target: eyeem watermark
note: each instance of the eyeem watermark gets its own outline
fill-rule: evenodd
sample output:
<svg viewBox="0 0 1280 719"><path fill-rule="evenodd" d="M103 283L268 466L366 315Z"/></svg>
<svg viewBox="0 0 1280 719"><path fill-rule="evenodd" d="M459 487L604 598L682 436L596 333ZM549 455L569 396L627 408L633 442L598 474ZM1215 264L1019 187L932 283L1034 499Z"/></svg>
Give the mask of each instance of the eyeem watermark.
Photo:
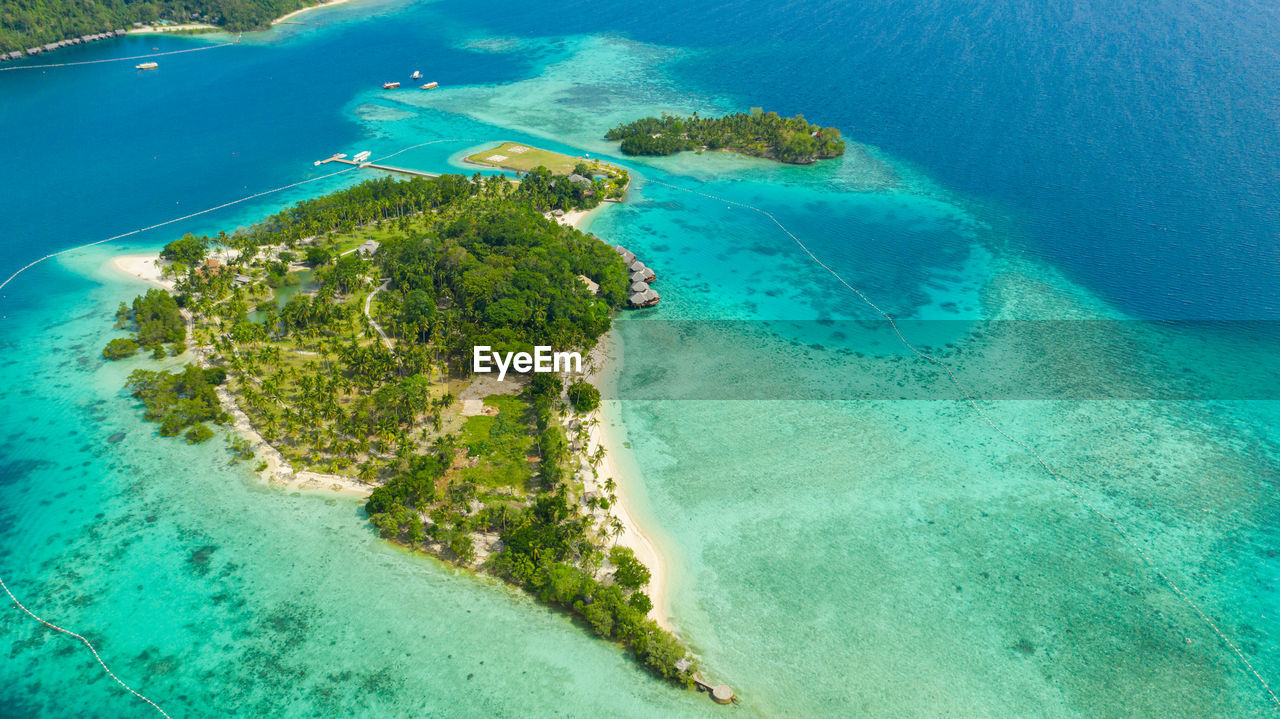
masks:
<svg viewBox="0 0 1280 719"><path fill-rule="evenodd" d="M499 374L499 381L503 380L509 369L517 373L582 372L582 358L578 352L553 352L551 346L535 346L533 354L522 352L516 353L512 352L502 353L493 352L491 346L473 346L473 371L477 373L490 373L496 367Z"/></svg>

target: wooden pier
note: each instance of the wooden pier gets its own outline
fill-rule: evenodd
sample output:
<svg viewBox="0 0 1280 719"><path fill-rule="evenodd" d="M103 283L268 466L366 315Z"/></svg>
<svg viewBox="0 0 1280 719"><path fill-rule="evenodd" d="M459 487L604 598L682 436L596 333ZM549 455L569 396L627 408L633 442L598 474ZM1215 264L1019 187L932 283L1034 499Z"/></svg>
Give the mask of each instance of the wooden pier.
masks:
<svg viewBox="0 0 1280 719"><path fill-rule="evenodd" d="M729 704L735 701L734 691L727 684L713 685L706 682L699 674L693 677L696 686L700 689L707 692L716 703L723 704Z"/></svg>
<svg viewBox="0 0 1280 719"><path fill-rule="evenodd" d="M332 162L337 162L363 168L378 170L414 176L430 178L440 177L440 173L432 173L404 168L382 165L369 162L358 162L351 159L332 157L318 161L314 164L320 165Z"/></svg>

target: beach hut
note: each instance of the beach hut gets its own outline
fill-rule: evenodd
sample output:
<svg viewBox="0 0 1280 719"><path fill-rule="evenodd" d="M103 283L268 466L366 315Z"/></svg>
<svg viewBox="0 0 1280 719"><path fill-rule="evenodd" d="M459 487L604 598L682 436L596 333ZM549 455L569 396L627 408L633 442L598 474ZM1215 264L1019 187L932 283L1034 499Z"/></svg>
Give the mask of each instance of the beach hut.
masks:
<svg viewBox="0 0 1280 719"><path fill-rule="evenodd" d="M632 307L636 308L649 307L656 305L660 299L658 293L650 288L641 292L633 293L630 297L629 301Z"/></svg>
<svg viewBox="0 0 1280 719"><path fill-rule="evenodd" d="M717 703L722 704L729 704L733 702L734 696L732 689L727 685L715 685L711 690L712 699Z"/></svg>
<svg viewBox="0 0 1280 719"><path fill-rule="evenodd" d="M619 254L627 265L629 265L636 261L636 256L632 253L620 245L614 247L615 251Z"/></svg>
<svg viewBox="0 0 1280 719"><path fill-rule="evenodd" d="M650 289L649 285L645 282L641 281L636 281L631 284L631 293L642 293L645 291Z"/></svg>

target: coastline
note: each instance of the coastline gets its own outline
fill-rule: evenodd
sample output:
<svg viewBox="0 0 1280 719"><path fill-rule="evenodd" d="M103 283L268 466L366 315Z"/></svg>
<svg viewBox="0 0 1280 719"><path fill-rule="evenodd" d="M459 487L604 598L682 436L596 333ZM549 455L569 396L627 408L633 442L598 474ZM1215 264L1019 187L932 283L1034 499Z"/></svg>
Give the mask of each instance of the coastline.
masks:
<svg viewBox="0 0 1280 719"><path fill-rule="evenodd" d="M633 514L634 500L627 497L634 488L630 486L627 475L620 471L620 453L626 450L616 435L609 430L611 417L605 412L603 404L601 408L592 412L588 419L593 422L589 430L586 451L588 457L602 447L605 451L604 457L597 469L598 479L591 477L589 470L585 472L584 486L603 496L607 494L600 485L606 479L613 478L617 486L615 493L617 501L611 505L611 512L622 525L622 531L614 540L617 545L631 548L636 556L650 570L651 578L646 588L654 607L648 615L663 628L676 634L668 607L668 568L658 547ZM584 378L598 388L611 386L616 380L615 376L621 356L621 345L611 329L600 340L589 356L587 373Z"/></svg>
<svg viewBox="0 0 1280 719"><path fill-rule="evenodd" d="M158 287L168 290L172 290L174 285L172 281L167 280L163 277L159 262L159 254L149 254L147 255L123 255L114 257L111 262L111 267L120 272Z"/></svg>
<svg viewBox="0 0 1280 719"><path fill-rule="evenodd" d="M232 429L249 441L257 459L266 462L268 468L254 473L271 484L306 491L334 492L361 499L370 495L373 487L347 477L304 470L295 470L277 449L261 436L225 386L218 386L216 392L225 411L233 417ZM115 257L107 264L111 269L160 288L172 291L174 283L162 277L158 254L145 255L124 255ZM190 332L190 317L187 316L189 353L195 364L202 367L209 367L204 349L194 345Z"/></svg>
<svg viewBox="0 0 1280 719"><path fill-rule="evenodd" d="M299 9L272 20L271 25L276 25L284 22L293 17L320 8L334 6L349 2L349 0L331 0Z"/></svg>
<svg viewBox="0 0 1280 719"><path fill-rule="evenodd" d="M178 33L193 31L223 31L223 29L217 26L205 23L189 23L191 24L150 26L139 28L133 28L126 31L126 35L136 35Z"/></svg>
<svg viewBox="0 0 1280 719"><path fill-rule="evenodd" d="M612 541L618 545L628 547L650 571L651 577L646 589L653 604L650 616L664 629L674 632L667 603L668 568L657 545L635 517L633 499L629 500L630 486L618 458L626 449L609 428L614 417L607 415L603 406L585 418L591 422L586 441L585 455L589 456L603 446L605 454L597 469L599 479L594 478L584 461L584 488L603 496L609 494L600 486L605 479L613 478L617 486L614 494L618 500L611 505L610 512L622 526L622 531ZM348 477L294 469L279 451L258 432L226 387L218 387L217 393L223 407L233 418L232 429L250 442L257 459L267 463L266 469L255 473L272 485L301 490L334 492L361 499L370 495L373 487ZM603 336L588 357L585 379L601 389L615 384L621 354L620 343L612 330ZM130 254L113 257L108 264L113 270L157 287L172 291L175 283L163 277L158 254ZM591 210L574 210L554 219L560 224L584 231L604 208L615 203L602 203ZM189 338L191 356L196 364L207 367L206 352Z"/></svg>

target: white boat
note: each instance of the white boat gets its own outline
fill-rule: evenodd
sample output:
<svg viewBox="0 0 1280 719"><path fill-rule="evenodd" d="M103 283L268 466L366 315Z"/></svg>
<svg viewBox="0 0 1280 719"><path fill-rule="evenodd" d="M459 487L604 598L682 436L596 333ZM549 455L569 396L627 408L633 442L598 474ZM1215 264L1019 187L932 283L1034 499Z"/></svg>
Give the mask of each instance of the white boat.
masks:
<svg viewBox="0 0 1280 719"><path fill-rule="evenodd" d="M423 76L421 72L419 71L414 71L412 75L411 74L411 79L416 80L421 79Z"/></svg>
<svg viewBox="0 0 1280 719"><path fill-rule="evenodd" d="M333 155L334 160L335 159L343 159L347 157L347 153L337 153Z"/></svg>
<svg viewBox="0 0 1280 719"><path fill-rule="evenodd" d="M353 156L353 160L358 163L366 162L371 155L371 151L363 151Z"/></svg>

